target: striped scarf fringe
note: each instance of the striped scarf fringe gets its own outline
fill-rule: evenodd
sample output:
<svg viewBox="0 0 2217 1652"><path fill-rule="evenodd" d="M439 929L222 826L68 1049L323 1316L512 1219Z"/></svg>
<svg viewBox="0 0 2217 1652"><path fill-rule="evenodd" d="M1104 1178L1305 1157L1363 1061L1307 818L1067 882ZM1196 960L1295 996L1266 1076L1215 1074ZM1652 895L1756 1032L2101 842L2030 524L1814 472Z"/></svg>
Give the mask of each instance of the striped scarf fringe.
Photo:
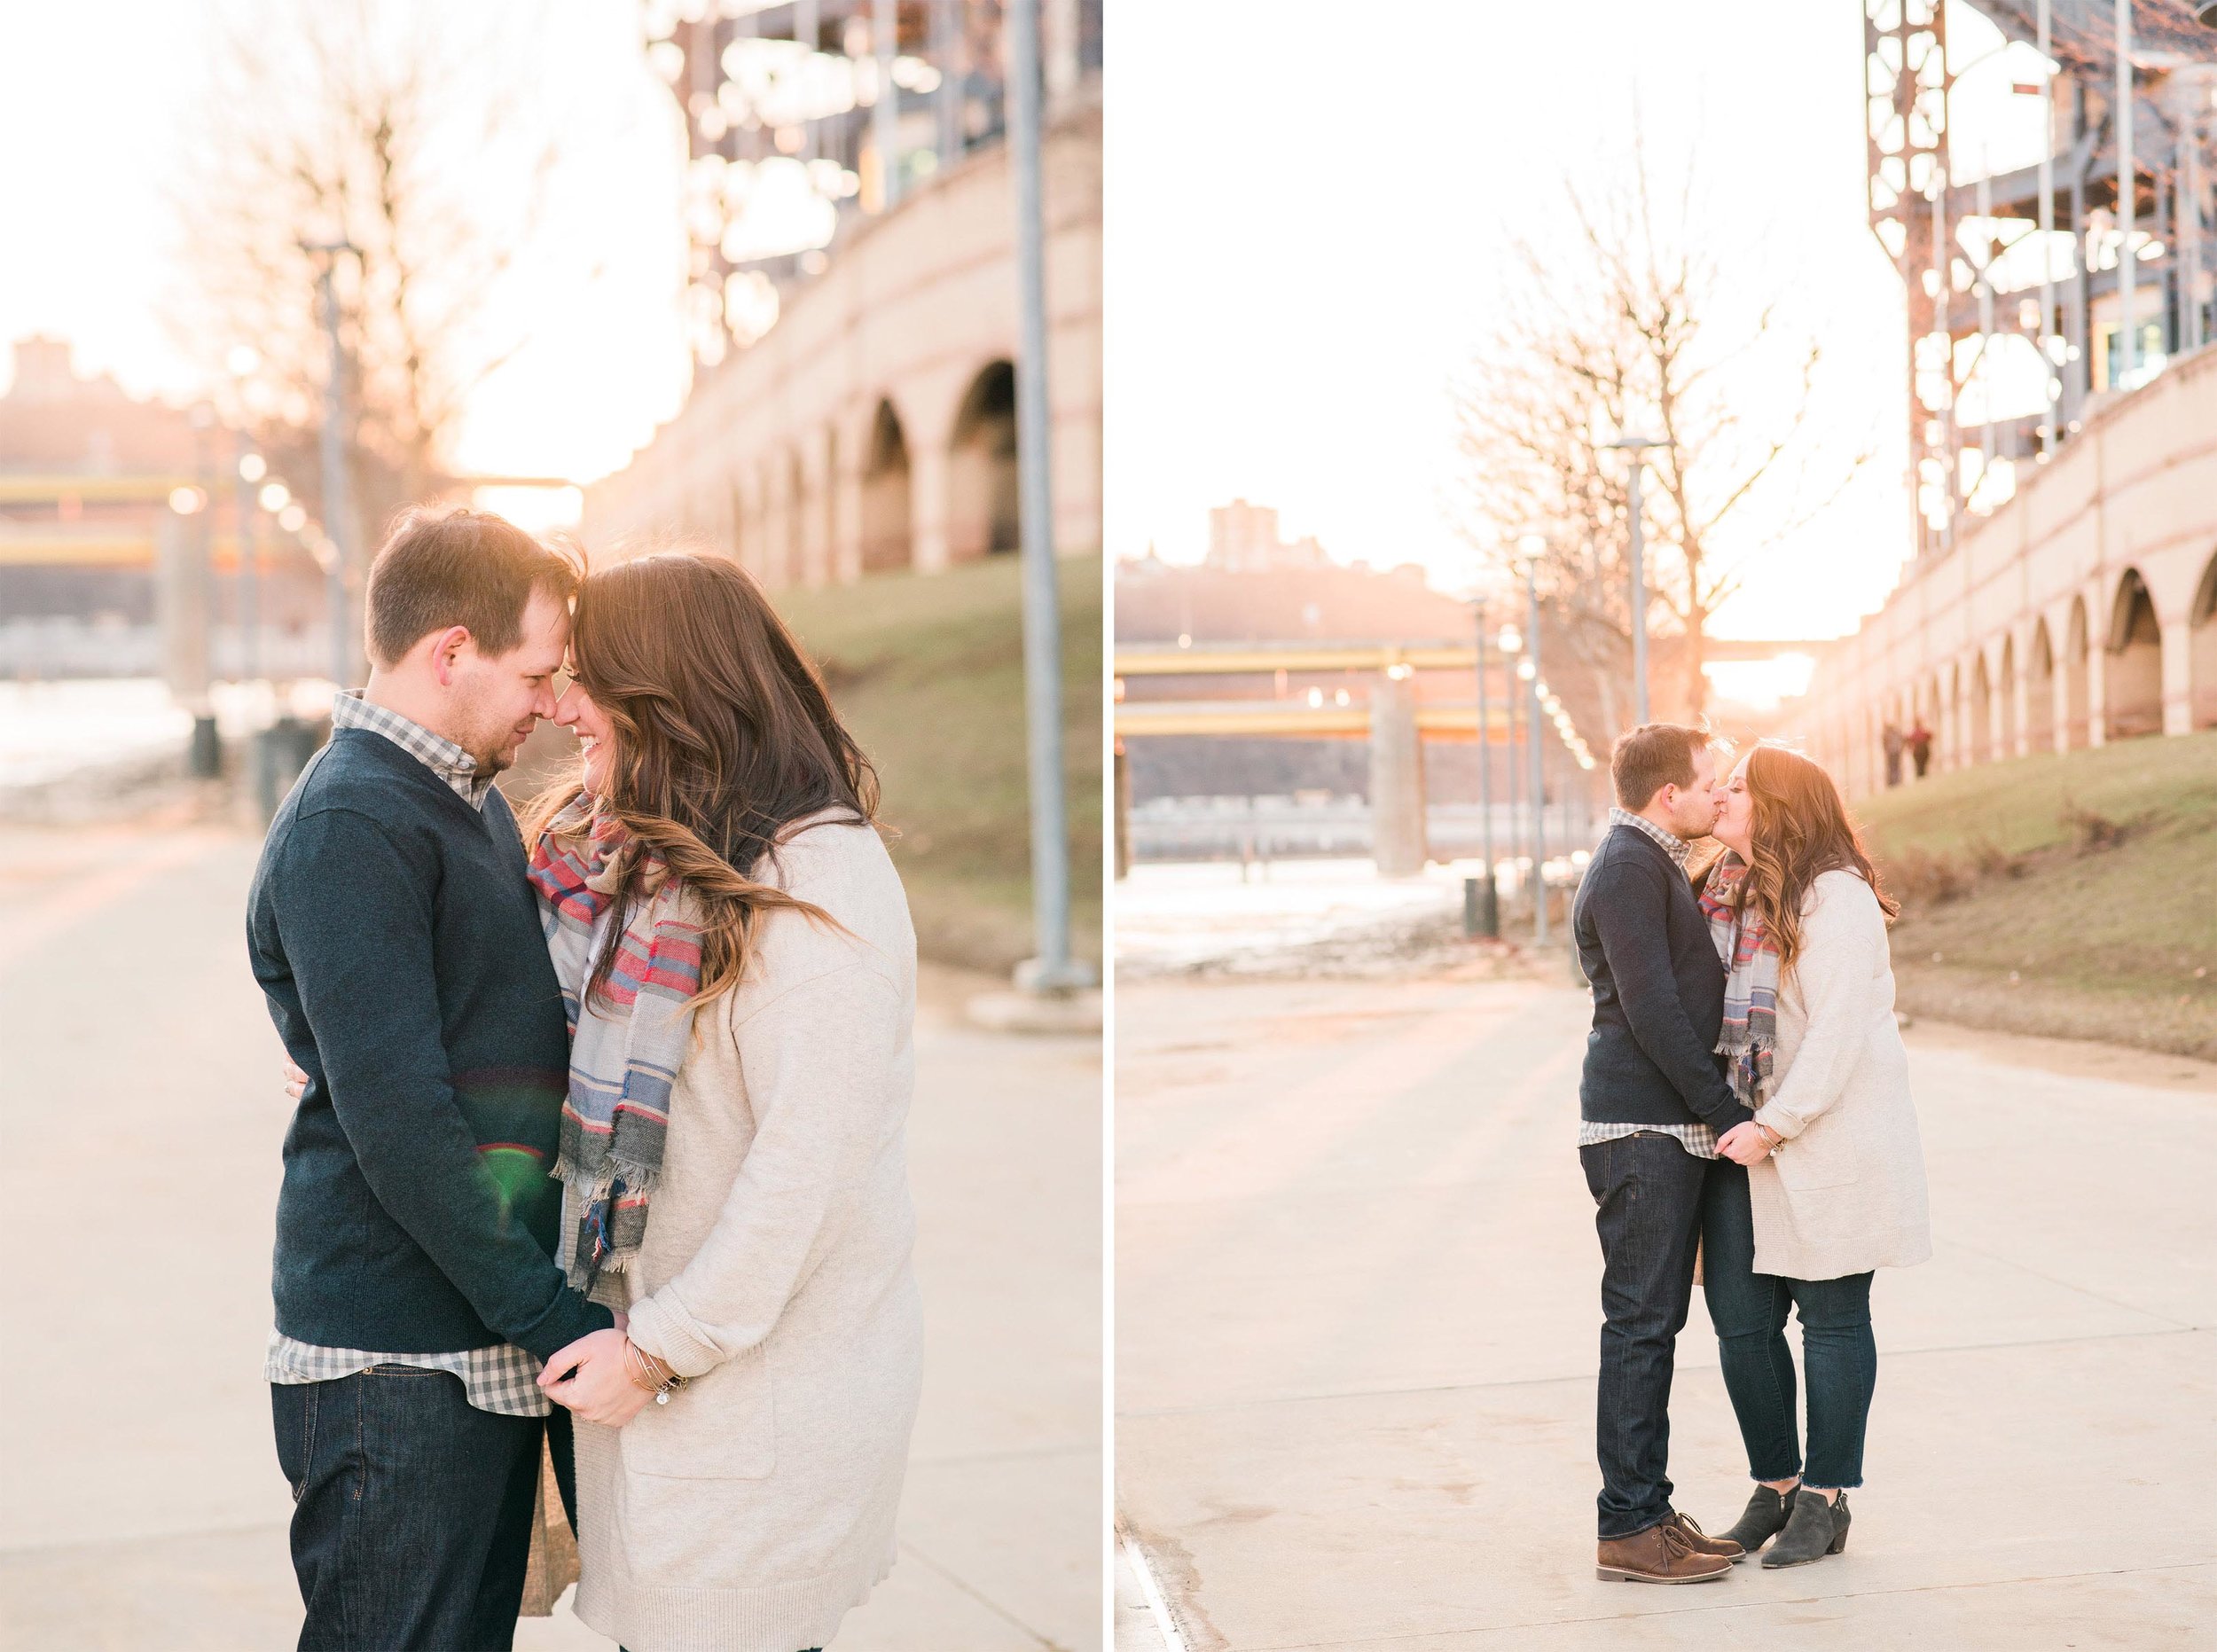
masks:
<svg viewBox="0 0 2217 1652"><path fill-rule="evenodd" d="M595 923L619 896L614 865L625 841L620 826L595 815L590 797L580 796L553 818L532 851L529 877L542 901L544 928L571 1034L569 1084L553 1176L564 1185L563 1228L559 1257L571 1286L611 1306L627 1305L615 1276L625 1272L644 1241L653 1195L660 1178L674 1082L690 1039L701 967L701 936L679 883L652 857L641 863L639 887L648 892L628 910L607 981L586 1014L583 1000L595 965L592 940Z"/></svg>
<svg viewBox="0 0 2217 1652"><path fill-rule="evenodd" d="M1751 1111L1759 1110L1771 1093L1776 1035L1776 1005L1781 970L1779 954L1760 918L1752 909L1735 912L1731 897L1749 870L1737 854L1727 852L1712 871L1698 900L1720 959L1727 971L1722 1023L1715 1052L1727 1057L1727 1074L1735 1099Z"/></svg>

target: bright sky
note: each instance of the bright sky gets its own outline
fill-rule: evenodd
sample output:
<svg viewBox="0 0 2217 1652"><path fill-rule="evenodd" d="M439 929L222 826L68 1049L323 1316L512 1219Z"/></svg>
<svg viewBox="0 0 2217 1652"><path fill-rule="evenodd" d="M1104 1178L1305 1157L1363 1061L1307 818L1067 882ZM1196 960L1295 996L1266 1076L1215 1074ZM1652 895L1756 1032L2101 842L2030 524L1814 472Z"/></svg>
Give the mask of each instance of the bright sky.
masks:
<svg viewBox="0 0 2217 1652"><path fill-rule="evenodd" d="M1444 513L1457 460L1446 388L1482 335L1510 268L1502 244L1513 235L1558 245L1563 176L1598 185L1626 168L1636 100L1655 161L1681 169L1688 154L1711 195L1745 214L1732 240L1757 252L1790 295L1793 321L1822 341L1825 442L1834 459L1875 446L1861 479L1811 531L1748 568L1746 588L1715 622L1721 635L1803 637L1845 633L1892 589L1908 547L1902 299L1891 263L1867 228L1861 18L1853 3L1762 0L1585 0L1557 5L1442 0L1369 8L1306 0L1116 0L1108 80L1106 237L1108 548L1195 560L1205 550L1207 509L1237 496L1280 506L1289 536L1313 534L1340 560L1425 563L1449 587L1469 584L1476 561ZM2014 53L1972 72L1955 98L1959 144L1975 119L1989 122L1997 168L2037 147L2039 100L2009 96ZM1956 65L1968 66L2001 37L1965 6L1952 5L1949 25Z"/></svg>
<svg viewBox="0 0 2217 1652"><path fill-rule="evenodd" d="M533 341L482 388L466 416L455 456L466 471L595 477L618 466L680 406L689 371L677 305L683 276L683 137L674 103L644 62L635 6L606 0L509 0L543 58L538 90L560 114L568 153L554 182L542 254L502 297L504 309L526 322ZM215 15L273 15L279 0L111 0L94 7L8 1L0 4L0 208L10 247L0 265L0 381L12 375L5 342L35 331L72 339L80 371L112 370L130 390L186 398L197 390L194 369L165 339L157 316L176 227L163 203L167 158L200 109Z"/></svg>
<svg viewBox="0 0 2217 1652"><path fill-rule="evenodd" d="M1900 286L1865 224L1860 16L1853 4L1597 0L1553 6L1445 0L1367 9L1315 0L1116 0L1108 98L1108 544L1118 554L1199 555L1209 507L1239 496L1280 506L1289 534L1315 533L1341 559L1426 562L1451 586L1471 577L1474 559L1444 517L1455 463L1446 388L1485 328L1511 232L1548 242L1565 172L1592 182L1623 166L1635 97L1659 161L1694 155L1712 194L1736 192L1748 215L1740 238L1777 270L1829 356L1823 419L1835 454L1877 445L1861 480L1818 527L1761 562L1717 628L1724 634L1800 636L1846 630L1892 587L1906 544ZM632 6L612 0L548 0L524 9L571 141L543 254L504 299L529 323L534 342L481 390L458 442L464 468L593 478L616 466L681 404L688 372L680 327L682 140L671 100L644 64ZM112 370L133 390L190 396L194 372L162 335L157 315L176 228L162 205L166 158L198 114L213 15L267 13L282 0L115 0L98 7L0 4L0 213L12 254L0 263L0 343L35 330L71 337L82 368ZM2008 65L1994 60L1958 93L1959 168L1974 114L1996 116L1996 166L2030 150L2038 104L2007 97ZM1950 24L1961 65L1999 38L1963 6Z"/></svg>

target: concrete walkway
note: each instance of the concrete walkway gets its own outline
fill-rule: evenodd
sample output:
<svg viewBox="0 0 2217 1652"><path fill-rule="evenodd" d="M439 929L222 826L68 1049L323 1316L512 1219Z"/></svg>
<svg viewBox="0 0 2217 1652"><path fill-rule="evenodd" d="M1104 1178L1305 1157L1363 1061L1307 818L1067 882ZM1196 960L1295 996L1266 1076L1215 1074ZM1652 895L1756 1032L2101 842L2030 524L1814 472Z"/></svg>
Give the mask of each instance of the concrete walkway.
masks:
<svg viewBox="0 0 2217 1652"><path fill-rule="evenodd" d="M1421 981L1156 986L1120 990L1117 1006L1118 1506L1170 1592L1192 1649L1390 1648L1394 1652L1652 1646L2043 1649L2217 1646L2217 1069L2118 1051L2058 1063L2033 1042L1911 1031L1910 1042L1932 1185L1936 1260L1879 1276L1874 1299L1882 1362L1866 1474L1847 1552L1815 1566L1672 1589L1594 1581L1593 1420L1599 1255L1571 1138L1586 1004L1580 991L1513 982ZM1746 1497L1745 1466L1699 1299L1680 1346L1672 1460L1680 1505L1713 1530L1732 1522Z"/></svg>
<svg viewBox="0 0 2217 1652"><path fill-rule="evenodd" d="M301 1616L286 1546L291 1504L275 1462L261 1360L268 1327L271 1219L288 1104L277 1087L278 1046L244 959L243 902L256 845L242 834L212 831L46 833L0 832L0 1007L9 1031L4 1158L13 1170L0 1355L0 1647L13 1652L275 1652L294 1643ZM1021 1652L1096 1646L1101 1632L1099 1041L994 1037L938 1012L923 1019L911 1143L928 1333L925 1395L904 1504L902 1562L839 1636L840 1652ZM564 1608L518 1633L525 1652L607 1648Z"/></svg>

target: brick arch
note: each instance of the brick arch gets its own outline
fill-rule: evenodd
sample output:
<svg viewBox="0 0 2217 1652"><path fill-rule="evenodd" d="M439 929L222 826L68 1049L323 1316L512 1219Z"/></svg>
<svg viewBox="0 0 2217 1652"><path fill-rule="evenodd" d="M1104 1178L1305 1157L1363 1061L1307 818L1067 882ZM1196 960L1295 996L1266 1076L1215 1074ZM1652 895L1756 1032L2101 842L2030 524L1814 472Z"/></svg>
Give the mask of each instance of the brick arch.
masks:
<svg viewBox="0 0 2217 1652"><path fill-rule="evenodd" d="M1013 362L998 357L983 364L971 378L952 422L948 448L948 556L952 561L1018 550L1020 532L1015 378Z"/></svg>
<svg viewBox="0 0 2217 1652"><path fill-rule="evenodd" d="M2136 568L2127 568L2119 577L2111 602L2104 646L2104 736L2109 741L2162 732L2162 632L2152 596Z"/></svg>
<svg viewBox="0 0 2217 1652"><path fill-rule="evenodd" d="M2065 737L2068 749L2083 749L2091 743L2089 669L2092 630L2084 593L2073 597L2067 613L2062 667L2064 680Z"/></svg>
<svg viewBox="0 0 2217 1652"><path fill-rule="evenodd" d="M1970 673L1965 718L1968 732L1966 758L1969 763L1984 763L1994 759L1992 709L1993 688L1984 648L1975 655Z"/></svg>
<svg viewBox="0 0 2217 1652"><path fill-rule="evenodd" d="M2055 740L2055 683L2056 653L2047 617L2043 615L2036 620L2026 652L2025 669L2025 733L2028 748L2037 752L2053 750Z"/></svg>
<svg viewBox="0 0 2217 1652"><path fill-rule="evenodd" d="M913 566L913 505L911 492L911 458L905 426L889 395L876 399L859 457L862 483L861 568L865 573L905 568Z"/></svg>
<svg viewBox="0 0 2217 1652"><path fill-rule="evenodd" d="M2192 729L2217 728L2217 552L2213 552L2202 573L2189 609L2190 720Z"/></svg>

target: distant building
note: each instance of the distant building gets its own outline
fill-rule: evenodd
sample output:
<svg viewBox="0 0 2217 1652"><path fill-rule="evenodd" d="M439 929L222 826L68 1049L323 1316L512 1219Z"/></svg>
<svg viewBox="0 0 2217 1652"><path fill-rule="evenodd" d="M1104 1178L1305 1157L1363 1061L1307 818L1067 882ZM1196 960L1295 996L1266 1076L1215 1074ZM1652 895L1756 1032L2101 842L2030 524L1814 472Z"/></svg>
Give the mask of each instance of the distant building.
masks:
<svg viewBox="0 0 2217 1652"><path fill-rule="evenodd" d="M1210 544L1203 566L1218 571L1251 573L1324 568L1333 565L1313 536L1289 543L1281 536L1278 510L1238 499L1210 511Z"/></svg>
<svg viewBox="0 0 2217 1652"><path fill-rule="evenodd" d="M235 612L239 557L232 477L236 436L159 401L134 399L110 375L79 376L65 340L34 336L14 342L14 379L0 403L0 672L20 676L146 675L157 667L155 532L174 489L193 487L213 495L211 510L193 519L214 576L211 608L219 626ZM262 520L259 548L264 665L278 669L290 638L306 643L323 614L323 576L310 558ZM217 641L219 660L237 650L236 638Z"/></svg>
<svg viewBox="0 0 2217 1652"><path fill-rule="evenodd" d="M932 572L1018 548L1016 223L999 81L1001 7L872 7L866 0L824 0L822 6L728 6L675 29L661 55L677 65L694 175L757 176L754 168L794 164L784 145L818 146L811 175L837 184L837 215L829 242L795 255L726 262L717 247L697 246L695 299L711 333L685 407L625 466L586 489L583 536L596 558L676 537L731 554L770 590L850 582L881 571ZM1042 168L1053 544L1063 555L1097 553L1101 544L1101 0L1046 0L1040 9L1044 89ZM730 77L749 54L811 59L825 86L857 71L850 50L888 10L895 18L897 93L886 104L828 112L772 108L774 93Z"/></svg>

